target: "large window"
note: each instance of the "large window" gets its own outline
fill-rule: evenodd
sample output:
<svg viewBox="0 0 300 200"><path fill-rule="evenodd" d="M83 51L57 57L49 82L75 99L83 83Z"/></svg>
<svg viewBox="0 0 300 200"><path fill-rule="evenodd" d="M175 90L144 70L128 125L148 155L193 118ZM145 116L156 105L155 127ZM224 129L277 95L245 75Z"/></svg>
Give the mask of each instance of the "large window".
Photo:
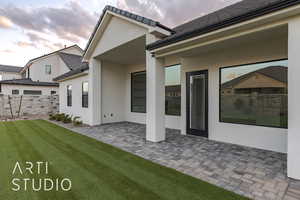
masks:
<svg viewBox="0 0 300 200"><path fill-rule="evenodd" d="M51 74L51 65L45 65L45 73L49 75Z"/></svg>
<svg viewBox="0 0 300 200"><path fill-rule="evenodd" d="M144 113L146 112L146 72L138 72L136 73L132 73L131 76L131 112Z"/></svg>
<svg viewBox="0 0 300 200"><path fill-rule="evenodd" d="M42 91L40 90L24 90L23 93L25 95L42 95Z"/></svg>
<svg viewBox="0 0 300 200"><path fill-rule="evenodd" d="M287 128L288 124L288 86L287 78L288 66L288 60L281 60L277 61L272 61L261 63L230 67L220 68L220 121L223 122L272 127Z"/></svg>
<svg viewBox="0 0 300 200"><path fill-rule="evenodd" d="M72 106L72 87L73 86L69 85L67 87L67 106L70 106L68 107Z"/></svg>
<svg viewBox="0 0 300 200"><path fill-rule="evenodd" d="M82 85L82 107L87 108L88 108L88 82L83 82Z"/></svg>
<svg viewBox="0 0 300 200"><path fill-rule="evenodd" d="M165 114L168 115L175 115L179 116L181 113L181 89L180 80L180 65L175 65L173 66L167 67L165 70Z"/></svg>

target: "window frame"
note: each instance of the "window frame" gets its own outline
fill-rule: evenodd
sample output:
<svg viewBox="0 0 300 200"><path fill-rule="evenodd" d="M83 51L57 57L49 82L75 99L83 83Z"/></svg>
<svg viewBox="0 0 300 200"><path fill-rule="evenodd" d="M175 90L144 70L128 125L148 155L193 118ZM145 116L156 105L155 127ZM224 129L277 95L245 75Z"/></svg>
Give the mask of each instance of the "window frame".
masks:
<svg viewBox="0 0 300 200"><path fill-rule="evenodd" d="M72 85L67 85L67 107L72 107L72 92L73 88ZM68 93L69 89L71 91L71 95L69 95L69 91ZM68 88L71 87L71 90ZM70 97L70 101L69 103L69 99Z"/></svg>
<svg viewBox="0 0 300 200"><path fill-rule="evenodd" d="M52 73L52 65L48 64L46 64L45 67L45 74L47 75L51 75ZM48 67L50 68L50 72L48 74L47 70L47 66Z"/></svg>
<svg viewBox="0 0 300 200"><path fill-rule="evenodd" d="M42 90L23 90L23 95L27 95L37 96L41 96L42 94ZM36 92L40 92L40 94L31 94L29 93L29 95L28 92ZM26 93L27 93L27 94L26 94Z"/></svg>
<svg viewBox="0 0 300 200"><path fill-rule="evenodd" d="M166 71L166 68L177 66L180 66L180 85L179 83L180 89L180 112L179 110L180 114L179 115L173 114L167 114L166 106L165 109L165 115L168 116L173 116L178 117L182 116L181 108L182 104L181 106L182 98L182 93L181 89L182 83L182 79L181 75L182 65L181 63L176 63L178 64L174 64L165 66L164 67ZM164 85L165 89L165 94L164 94L166 97L166 89L167 85L166 84ZM165 98L165 102L166 104L166 100Z"/></svg>
<svg viewBox="0 0 300 200"><path fill-rule="evenodd" d="M226 122L221 120L221 91L221 84L222 78L221 80L222 74L222 69L237 67L241 67L251 65L267 63L281 61L287 61L288 63L288 58L280 58L282 59L268 60L251 63L239 64L230 66L220 67L219 70L219 93L218 91L219 99L219 123L231 124L242 125L252 126L263 127L271 128L284 129L288 129L288 126L286 127L273 126L263 125L249 124L241 122ZM287 83L288 85L288 82Z"/></svg>
<svg viewBox="0 0 300 200"><path fill-rule="evenodd" d="M132 89L133 83L133 77L135 74L144 73L146 74L146 70L142 71L132 72L131 75L131 83L130 87L131 93L131 103L130 107L131 105L130 111L133 113L147 113L147 90L146 93L146 100L145 107L145 111L138 112L134 111L133 110L133 87ZM146 91L147 89L147 74L146 76Z"/></svg>
<svg viewBox="0 0 300 200"><path fill-rule="evenodd" d="M20 93L19 89L13 89L12 91L12 95L19 95ZM13 93L16 92L17 91L17 93Z"/></svg>
<svg viewBox="0 0 300 200"><path fill-rule="evenodd" d="M88 108L89 106L89 102L88 104L89 98L89 82L87 81L83 81L82 84L82 108ZM84 84L87 83L88 90L87 91L87 95L84 95ZM87 96L87 102L85 106L84 102L84 97Z"/></svg>

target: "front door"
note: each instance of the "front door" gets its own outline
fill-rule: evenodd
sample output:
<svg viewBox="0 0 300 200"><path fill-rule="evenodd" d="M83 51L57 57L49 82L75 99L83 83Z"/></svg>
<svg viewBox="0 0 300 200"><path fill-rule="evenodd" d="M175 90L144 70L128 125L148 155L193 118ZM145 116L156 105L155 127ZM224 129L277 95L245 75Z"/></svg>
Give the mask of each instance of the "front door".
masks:
<svg viewBox="0 0 300 200"><path fill-rule="evenodd" d="M208 137L208 70L203 70L205 71L189 72L186 75L187 79L186 83L187 85L187 134L196 135L204 137Z"/></svg>

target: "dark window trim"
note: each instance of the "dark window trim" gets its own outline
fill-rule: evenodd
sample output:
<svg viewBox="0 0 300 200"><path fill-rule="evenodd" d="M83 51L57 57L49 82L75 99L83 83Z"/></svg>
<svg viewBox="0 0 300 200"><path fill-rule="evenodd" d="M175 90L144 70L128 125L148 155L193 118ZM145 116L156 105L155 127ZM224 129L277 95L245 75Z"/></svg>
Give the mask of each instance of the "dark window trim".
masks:
<svg viewBox="0 0 300 200"><path fill-rule="evenodd" d="M137 112L133 111L132 106L133 108L132 104L133 106L133 92L132 88L133 82L133 77L135 74L142 73L146 73L146 70L142 71L132 72L131 75L131 83L130 87L131 93L131 109L130 109L132 113L147 113L147 102L146 100L146 105L145 105L146 107L145 112ZM146 79L146 90L147 88L147 77ZM146 97L147 99L147 94Z"/></svg>
<svg viewBox="0 0 300 200"><path fill-rule="evenodd" d="M185 73L186 75L186 106L185 104L186 108L186 133L189 135L194 135L208 138L209 136L209 70L207 69L199 69L201 70L194 71L190 71ZM190 81L189 78L194 75L201 75L199 74L204 74L205 76L205 83L206 81L205 90L206 100L205 105L206 109L205 113L206 121L205 123L206 127L206 131L205 131L201 133L197 133L189 132L192 130L189 128L190 120L190 83L189 85Z"/></svg>
<svg viewBox="0 0 300 200"><path fill-rule="evenodd" d="M27 95L38 96L42 95L42 90L23 90L23 95ZM40 94L32 94L32 92L36 92Z"/></svg>
<svg viewBox="0 0 300 200"><path fill-rule="evenodd" d="M72 92L73 88L72 85L67 85L67 107L72 107ZM71 95L70 96L68 91L69 91L69 86L71 86L71 90L70 91L71 91ZM70 97L70 102L69 100Z"/></svg>
<svg viewBox="0 0 300 200"><path fill-rule="evenodd" d="M241 123L237 122L233 123L234 122L225 122L221 120L221 70L224 69L228 68L241 67L249 65L261 64L270 62L285 61L285 60L288 61L288 58L282 58L280 59L271 60L256 62L252 63L248 63L244 64L230 66L220 67L219 70L219 104L219 121L220 123L231 124L244 125L251 126L264 127L273 128L284 129L288 129L288 127L268 126L264 125L260 125L248 124L240 122Z"/></svg>
<svg viewBox="0 0 300 200"><path fill-rule="evenodd" d="M84 103L84 97L87 96L87 100L89 98L89 87L88 89L87 94L88 95L84 95L84 89L83 91L84 87L83 89L85 83L87 83L88 84L88 88L89 86L89 82L87 81L83 81L82 84L82 108L88 108L89 107L88 102L87 102L86 106Z"/></svg>

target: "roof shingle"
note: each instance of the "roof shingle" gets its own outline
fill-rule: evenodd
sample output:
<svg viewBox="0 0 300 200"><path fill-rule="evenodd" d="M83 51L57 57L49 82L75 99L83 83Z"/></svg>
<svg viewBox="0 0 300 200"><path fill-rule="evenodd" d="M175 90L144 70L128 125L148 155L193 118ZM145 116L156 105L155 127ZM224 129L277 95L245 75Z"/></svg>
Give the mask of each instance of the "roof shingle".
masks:
<svg viewBox="0 0 300 200"><path fill-rule="evenodd" d="M18 79L6 80L0 81L0 84L5 84L18 85L22 85L39 86L49 86L58 87L59 85L58 83L48 82L42 82L36 81L32 81L32 79L28 78L24 79Z"/></svg>
<svg viewBox="0 0 300 200"><path fill-rule="evenodd" d="M289 7L300 3L300 0L244 0L237 3L219 10L210 14L203 16L181 25L176 27L173 29L176 33L156 42L153 43L147 46L147 49L151 50L155 49L177 42L197 36L201 35L245 21Z"/></svg>
<svg viewBox="0 0 300 200"><path fill-rule="evenodd" d="M22 67L13 66L5 65L0 65L0 71L3 72L18 73L24 68Z"/></svg>

